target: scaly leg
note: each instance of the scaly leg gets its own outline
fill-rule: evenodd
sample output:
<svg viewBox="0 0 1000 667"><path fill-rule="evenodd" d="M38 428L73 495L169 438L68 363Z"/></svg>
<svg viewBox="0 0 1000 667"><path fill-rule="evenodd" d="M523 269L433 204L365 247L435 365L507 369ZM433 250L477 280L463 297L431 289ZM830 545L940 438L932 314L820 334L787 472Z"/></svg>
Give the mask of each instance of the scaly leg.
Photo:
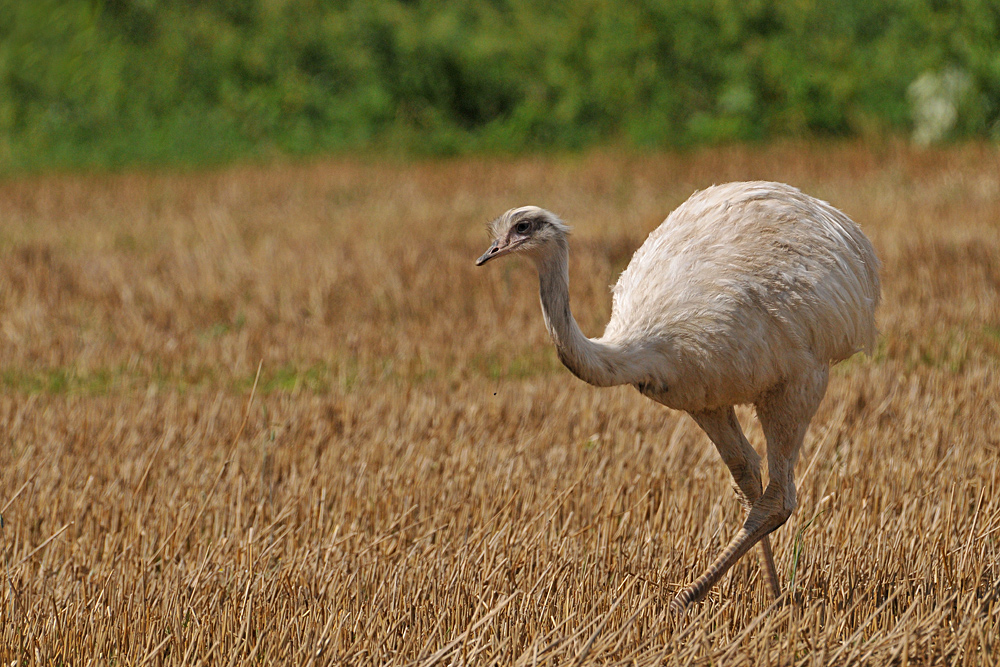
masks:
<svg viewBox="0 0 1000 667"><path fill-rule="evenodd" d="M785 382L763 397L755 406L768 443L769 481L768 486L754 504L741 530L702 576L678 594L671 604L671 609L678 613L691 603L700 600L731 566L755 544L786 521L796 506L796 496L793 473L805 432L825 392L828 378L828 366L818 366L809 373Z"/></svg>
<svg viewBox="0 0 1000 667"><path fill-rule="evenodd" d="M706 433L714 444L731 473L736 493L748 513L762 494L762 486L760 472L760 457L746 439L741 429L733 406L711 411L693 414L693 418ZM760 548L764 579L772 596L775 600L781 594L770 544L769 538L765 535L760 542Z"/></svg>

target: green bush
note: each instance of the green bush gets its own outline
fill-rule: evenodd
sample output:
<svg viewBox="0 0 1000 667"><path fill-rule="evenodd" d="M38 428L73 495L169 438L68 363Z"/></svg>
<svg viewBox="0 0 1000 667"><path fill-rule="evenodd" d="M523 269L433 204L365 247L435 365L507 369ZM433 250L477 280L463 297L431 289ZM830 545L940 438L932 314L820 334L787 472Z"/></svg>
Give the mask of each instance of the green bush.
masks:
<svg viewBox="0 0 1000 667"><path fill-rule="evenodd" d="M360 150L438 153L574 148L608 142L648 148L793 136L867 136L910 133L915 115L909 89L922 74L960 71L963 99L951 101L956 113L945 115L944 137L989 137L997 134L1000 115L1000 6L991 0L942 3L935 0L799 0L792 2L753 0L579 0L570 4L546 0L51 0L0 0L0 171L151 163L186 164L275 155Z"/></svg>

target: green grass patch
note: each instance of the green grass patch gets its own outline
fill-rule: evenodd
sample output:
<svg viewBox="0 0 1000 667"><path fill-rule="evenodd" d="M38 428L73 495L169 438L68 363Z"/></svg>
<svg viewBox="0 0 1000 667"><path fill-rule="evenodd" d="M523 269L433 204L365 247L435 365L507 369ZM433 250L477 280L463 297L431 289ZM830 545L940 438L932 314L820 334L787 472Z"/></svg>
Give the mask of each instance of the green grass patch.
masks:
<svg viewBox="0 0 1000 667"><path fill-rule="evenodd" d="M530 349L508 355L501 353L495 353L477 356L473 358L469 366L476 374L493 380L510 379L522 379L546 375L559 371L563 368L554 350L550 345L539 349Z"/></svg>
<svg viewBox="0 0 1000 667"><path fill-rule="evenodd" d="M15 369L4 370L0 375L0 383L4 391L28 394L79 394L95 396L108 394L122 385L125 376L119 369L99 369L86 372L82 372L69 368L60 367L30 371Z"/></svg>

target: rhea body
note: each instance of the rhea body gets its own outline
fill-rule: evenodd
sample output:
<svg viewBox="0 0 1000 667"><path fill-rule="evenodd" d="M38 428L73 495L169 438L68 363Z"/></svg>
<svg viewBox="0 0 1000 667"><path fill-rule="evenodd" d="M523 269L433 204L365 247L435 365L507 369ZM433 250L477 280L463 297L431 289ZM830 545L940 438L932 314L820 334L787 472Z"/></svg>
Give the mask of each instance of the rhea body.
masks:
<svg viewBox="0 0 1000 667"><path fill-rule="evenodd" d="M737 494L749 513L742 529L705 573L676 597L673 606L679 610L702 597L747 550L760 541L765 578L774 597L781 594L767 535L785 522L796 506L793 469L807 428L825 392L830 365L872 347L876 336L874 313L880 299L879 264L872 245L854 222L832 206L781 183L753 182L715 186L695 193L650 234L621 275L613 292L613 313L602 338L589 339L581 332L569 308L567 227L556 215L532 205L509 210L490 224L494 242L476 265L507 254L520 254L532 260L538 270L543 316L562 363L576 376L595 386L633 385L645 396L666 406L688 412L712 440L732 474ZM761 487L760 458L742 433L732 406L753 403L767 439L769 480L766 489Z"/></svg>

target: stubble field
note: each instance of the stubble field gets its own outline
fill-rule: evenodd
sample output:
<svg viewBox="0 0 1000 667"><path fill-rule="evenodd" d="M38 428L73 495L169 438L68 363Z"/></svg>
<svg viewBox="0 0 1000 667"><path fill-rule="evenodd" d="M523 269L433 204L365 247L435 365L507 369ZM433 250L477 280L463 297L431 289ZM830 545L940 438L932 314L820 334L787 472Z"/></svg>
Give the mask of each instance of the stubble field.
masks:
<svg viewBox="0 0 1000 667"><path fill-rule="evenodd" d="M40 177L0 184L0 569L1 664L366 664L389 665L805 664L996 665L1000 618L1000 152L987 146L920 152L892 145L721 149L680 156L479 159L409 164L340 161L195 173ZM533 269L521 260L473 267L487 243L483 223L513 205L533 203L555 210L574 226L570 267L573 310L586 334L599 335L610 312L610 286L648 232L696 188L752 177L786 181L833 203L861 223L883 260L882 337L874 358L854 358L836 368L797 465L799 509L771 539L790 602L771 608L754 553L743 559L708 597L679 620L668 613L669 599L711 561L742 521L726 469L690 417L655 406L631 388L594 389L561 368L542 324ZM751 442L761 451L763 438L750 408L738 413Z"/></svg>

